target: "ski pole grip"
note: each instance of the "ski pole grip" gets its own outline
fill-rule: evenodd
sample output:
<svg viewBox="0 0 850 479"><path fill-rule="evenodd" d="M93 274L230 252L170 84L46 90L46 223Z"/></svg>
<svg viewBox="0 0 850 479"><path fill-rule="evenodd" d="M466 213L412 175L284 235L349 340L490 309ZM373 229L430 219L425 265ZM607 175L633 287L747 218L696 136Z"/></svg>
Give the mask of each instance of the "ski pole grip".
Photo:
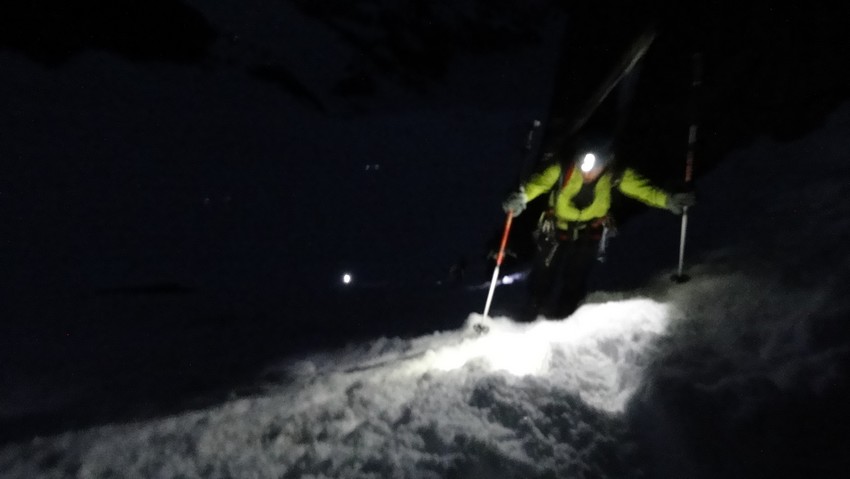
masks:
<svg viewBox="0 0 850 479"><path fill-rule="evenodd" d="M686 187L691 185L693 179L694 158L697 141L699 100L699 92L702 81L702 58L700 53L694 53L692 57L692 87L690 111L691 122L689 130L688 141L688 146L684 179Z"/></svg>
<svg viewBox="0 0 850 479"><path fill-rule="evenodd" d="M694 159L697 137L697 131L698 127L696 123L692 123L690 127L689 132L688 149L686 157L686 164L684 181L686 185L690 185L693 179Z"/></svg>

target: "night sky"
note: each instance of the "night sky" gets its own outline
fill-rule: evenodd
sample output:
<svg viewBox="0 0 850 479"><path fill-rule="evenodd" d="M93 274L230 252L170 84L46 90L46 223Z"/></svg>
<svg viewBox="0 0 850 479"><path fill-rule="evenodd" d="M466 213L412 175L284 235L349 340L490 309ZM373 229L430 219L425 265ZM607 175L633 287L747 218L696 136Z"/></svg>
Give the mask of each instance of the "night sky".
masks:
<svg viewBox="0 0 850 479"><path fill-rule="evenodd" d="M573 114L637 34L653 24L659 34L640 71L632 103L622 119L608 101L594 119L606 129L616 120L626 123L619 139L619 158L668 188L677 187L687 135L691 54L702 53L705 75L700 111L701 147L698 167L705 172L729 150L764 135L790 140L812 129L847 96L843 16L824 7L777 7L768 2L749 2L735 9L668 2L641 2L624 9L602 1L586 7L562 7L553 2L462 2L453 9L415 2L287 2L205 6L164 0L153 2L7 2L0 13L4 75L2 208L7 219L6 258L16 286L118 288L152 283L273 285L296 276L319 286L346 267L376 268L374 281L400 281L391 271L417 272L419 280L436 278L461 255L482 255L492 227L498 227L498 200L515 185L523 137L532 119L543 117L548 127ZM475 131L451 134L458 125Z"/></svg>
<svg viewBox="0 0 850 479"><path fill-rule="evenodd" d="M813 130L850 95L848 8L747 1L731 8L709 2L635 2L625 9L613 1L566 7L562 2L469 0L450 5L437 2L327 1L183 2L175 0L79 1L8 1L0 5L0 52L2 103L0 121L0 266L8 325L40 321L31 343L51 347L64 343L44 330L69 338L82 320L109 323L123 312L113 298L193 297L205 305L190 314L227 321L326 301L343 271L351 271L365 290L435 285L461 257L475 274L485 269L488 248L503 219L500 204L524 169L522 145L531 120L542 119L547 127L574 114L637 34L653 25L658 35L641 67L625 119L611 100L602 106L592 123L604 128L622 120L617 157L668 189L680 187L687 141L692 54L703 55L704 77L699 113L701 130L696 182L731 151L765 136L788 141ZM128 322L144 323L168 308L161 305L126 312ZM340 329L342 337L368 327L362 318ZM625 219L642 207L626 202L621 206Z"/></svg>

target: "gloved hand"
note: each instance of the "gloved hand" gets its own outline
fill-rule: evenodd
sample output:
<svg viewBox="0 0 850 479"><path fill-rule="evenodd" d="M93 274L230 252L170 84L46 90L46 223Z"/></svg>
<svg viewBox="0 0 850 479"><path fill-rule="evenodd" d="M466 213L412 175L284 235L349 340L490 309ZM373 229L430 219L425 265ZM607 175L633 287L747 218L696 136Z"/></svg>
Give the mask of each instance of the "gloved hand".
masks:
<svg viewBox="0 0 850 479"><path fill-rule="evenodd" d="M526 207L528 201L527 197L523 191L519 191L512 194L502 203L503 209L506 213L512 211L513 217L517 217Z"/></svg>
<svg viewBox="0 0 850 479"><path fill-rule="evenodd" d="M685 207L693 207L696 201L694 192L688 192L686 193L677 193L669 196L665 207L676 215L682 215Z"/></svg>

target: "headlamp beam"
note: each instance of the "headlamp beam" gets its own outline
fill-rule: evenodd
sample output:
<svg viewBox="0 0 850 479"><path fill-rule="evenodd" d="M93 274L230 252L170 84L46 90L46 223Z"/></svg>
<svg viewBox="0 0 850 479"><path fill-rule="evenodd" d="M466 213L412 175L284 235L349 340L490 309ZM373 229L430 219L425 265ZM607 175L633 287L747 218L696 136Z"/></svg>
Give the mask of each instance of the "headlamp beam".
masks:
<svg viewBox="0 0 850 479"><path fill-rule="evenodd" d="M592 153L587 153L583 158L580 167L583 172L587 173L594 169L596 165L596 156Z"/></svg>

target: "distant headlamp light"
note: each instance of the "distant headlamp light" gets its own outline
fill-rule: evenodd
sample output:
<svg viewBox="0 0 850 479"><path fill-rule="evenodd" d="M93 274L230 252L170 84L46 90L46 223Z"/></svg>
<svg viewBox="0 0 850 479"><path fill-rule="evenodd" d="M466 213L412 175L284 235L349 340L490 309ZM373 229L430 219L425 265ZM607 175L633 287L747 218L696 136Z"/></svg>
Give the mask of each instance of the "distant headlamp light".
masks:
<svg viewBox="0 0 850 479"><path fill-rule="evenodd" d="M591 171L596 165L596 156L591 153L587 153L582 160L580 167L581 170L586 173Z"/></svg>

